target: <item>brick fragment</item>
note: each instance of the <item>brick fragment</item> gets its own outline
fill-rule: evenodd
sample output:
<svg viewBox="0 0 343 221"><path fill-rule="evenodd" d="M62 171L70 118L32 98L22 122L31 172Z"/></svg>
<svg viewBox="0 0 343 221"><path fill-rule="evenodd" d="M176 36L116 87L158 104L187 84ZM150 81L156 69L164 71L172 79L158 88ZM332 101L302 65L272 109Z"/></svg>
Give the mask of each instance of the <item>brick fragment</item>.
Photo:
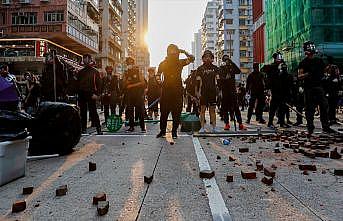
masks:
<svg viewBox="0 0 343 221"><path fill-rule="evenodd" d="M260 161L259 163L256 163L257 170L256 168L257 171L262 171L263 169L263 165Z"/></svg>
<svg viewBox="0 0 343 221"><path fill-rule="evenodd" d="M144 181L145 183L150 184L153 180L153 175L149 176L144 176Z"/></svg>
<svg viewBox="0 0 343 221"><path fill-rule="evenodd" d="M93 197L93 205L99 205L97 204L101 201L106 201L106 194L103 192L101 192L97 194Z"/></svg>
<svg viewBox="0 0 343 221"><path fill-rule="evenodd" d="M243 148L239 148L239 152L242 153L244 153L249 152L249 148L245 147Z"/></svg>
<svg viewBox="0 0 343 221"><path fill-rule="evenodd" d="M220 160L221 158L221 156L217 155L217 160Z"/></svg>
<svg viewBox="0 0 343 221"><path fill-rule="evenodd" d="M306 156L310 158L314 159L316 156L315 152L311 150L305 150L303 154L305 155L303 156Z"/></svg>
<svg viewBox="0 0 343 221"><path fill-rule="evenodd" d="M299 148L299 144L297 143L294 143L290 144L290 146L292 149L296 149Z"/></svg>
<svg viewBox="0 0 343 221"><path fill-rule="evenodd" d="M233 175L227 175L226 180L228 182L233 182Z"/></svg>
<svg viewBox="0 0 343 221"><path fill-rule="evenodd" d="M306 170L304 170L303 173L303 175L309 175L308 171Z"/></svg>
<svg viewBox="0 0 343 221"><path fill-rule="evenodd" d="M67 185L63 185L59 187L56 189L56 196L62 196L66 195L66 194L68 191Z"/></svg>
<svg viewBox="0 0 343 221"><path fill-rule="evenodd" d="M337 148L334 149L334 150L330 152L330 158L333 159L340 159L342 157L341 154L338 153Z"/></svg>
<svg viewBox="0 0 343 221"><path fill-rule="evenodd" d="M101 216L106 215L108 213L109 207L109 201L100 201L98 204L97 209L98 215Z"/></svg>
<svg viewBox="0 0 343 221"><path fill-rule="evenodd" d="M172 142L171 140L170 145L174 145L175 144L173 140Z"/></svg>
<svg viewBox="0 0 343 221"><path fill-rule="evenodd" d="M334 169L334 175L339 176L343 176L343 169Z"/></svg>
<svg viewBox="0 0 343 221"><path fill-rule="evenodd" d="M329 152L318 150L315 152L315 155L316 157L329 158Z"/></svg>
<svg viewBox="0 0 343 221"><path fill-rule="evenodd" d="M23 193L21 194L25 195L32 194L34 187L30 186L31 187L23 187Z"/></svg>
<svg viewBox="0 0 343 221"><path fill-rule="evenodd" d="M200 178L204 179L205 178L210 179L214 177L215 175L215 171L209 170L201 170L199 174Z"/></svg>
<svg viewBox="0 0 343 221"><path fill-rule="evenodd" d="M90 162L89 163L89 171L95 171L96 169L96 163Z"/></svg>
<svg viewBox="0 0 343 221"><path fill-rule="evenodd" d="M258 178L256 176L256 172L254 171L243 171L242 169L241 174L243 179L254 179Z"/></svg>
<svg viewBox="0 0 343 221"><path fill-rule="evenodd" d="M275 171L271 170L273 169L269 167L265 167L264 170L264 175L271 177L275 177L275 173L276 175Z"/></svg>
<svg viewBox="0 0 343 221"><path fill-rule="evenodd" d="M229 156L229 161L236 161L236 158L232 156Z"/></svg>
<svg viewBox="0 0 343 221"><path fill-rule="evenodd" d="M265 176L264 176L261 181L265 184L268 185L272 185L273 183L273 177Z"/></svg>
<svg viewBox="0 0 343 221"><path fill-rule="evenodd" d="M285 143L282 145L286 148L290 148L290 144L289 143Z"/></svg>
<svg viewBox="0 0 343 221"><path fill-rule="evenodd" d="M281 153L280 149L278 148L274 148L274 153Z"/></svg>
<svg viewBox="0 0 343 221"><path fill-rule="evenodd" d="M300 166L299 164L299 169L301 170L316 171L317 170L316 165L305 164L301 164Z"/></svg>
<svg viewBox="0 0 343 221"><path fill-rule="evenodd" d="M23 211L26 209L26 201L24 200L17 200L19 201L15 201L12 206L12 213L15 213Z"/></svg>

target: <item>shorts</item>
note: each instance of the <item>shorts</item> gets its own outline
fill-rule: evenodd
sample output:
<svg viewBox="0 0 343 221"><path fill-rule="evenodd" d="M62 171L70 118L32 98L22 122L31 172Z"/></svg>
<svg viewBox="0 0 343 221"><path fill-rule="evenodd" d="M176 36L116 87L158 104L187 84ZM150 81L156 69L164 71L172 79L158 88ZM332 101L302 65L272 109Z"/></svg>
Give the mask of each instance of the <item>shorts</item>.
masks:
<svg viewBox="0 0 343 221"><path fill-rule="evenodd" d="M214 94L209 94L211 95L203 96L203 94L200 98L200 105L203 106L209 107L212 106L216 106L217 101L216 99L216 95Z"/></svg>

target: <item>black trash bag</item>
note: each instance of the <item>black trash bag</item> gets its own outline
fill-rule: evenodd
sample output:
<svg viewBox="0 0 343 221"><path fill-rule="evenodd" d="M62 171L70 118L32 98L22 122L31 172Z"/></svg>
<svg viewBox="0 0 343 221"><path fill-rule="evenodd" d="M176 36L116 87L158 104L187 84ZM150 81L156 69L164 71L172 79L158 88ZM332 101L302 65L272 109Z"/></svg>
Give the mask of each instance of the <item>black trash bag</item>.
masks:
<svg viewBox="0 0 343 221"><path fill-rule="evenodd" d="M70 153L75 146L79 142L81 135L81 123L80 116L78 108L74 105L64 103L54 102L42 102L40 105L36 114L36 118L32 127L31 133L32 139L30 142L29 151L29 155L36 155L57 154L64 155Z"/></svg>
<svg viewBox="0 0 343 221"><path fill-rule="evenodd" d="M30 130L32 123L34 118L30 115L26 113L15 111L0 110L0 134L16 134L25 131L26 129Z"/></svg>

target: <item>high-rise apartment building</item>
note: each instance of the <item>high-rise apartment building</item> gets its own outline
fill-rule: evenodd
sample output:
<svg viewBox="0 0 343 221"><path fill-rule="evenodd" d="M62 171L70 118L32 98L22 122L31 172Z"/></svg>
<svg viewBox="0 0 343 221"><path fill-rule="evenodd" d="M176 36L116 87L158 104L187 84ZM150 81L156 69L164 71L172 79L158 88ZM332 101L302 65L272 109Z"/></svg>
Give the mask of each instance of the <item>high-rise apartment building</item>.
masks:
<svg viewBox="0 0 343 221"><path fill-rule="evenodd" d="M203 51L202 44L202 29L199 29L197 33L194 33L194 39L192 42L192 55L194 55L195 59L195 61L188 66L189 70L189 74L190 72L190 70L194 70L198 68L202 63L202 55Z"/></svg>
<svg viewBox="0 0 343 221"><path fill-rule="evenodd" d="M140 69L143 73L147 73L147 69L149 68L150 64L150 56L147 43L146 40L148 29L148 0L136 0L136 62Z"/></svg>
<svg viewBox="0 0 343 221"><path fill-rule="evenodd" d="M122 7L123 11L122 20L122 31L123 29L122 36L123 41L122 43L124 54L125 57L130 56L135 58L136 56L136 0L122 0Z"/></svg>
<svg viewBox="0 0 343 221"><path fill-rule="evenodd" d="M218 30L217 53L217 57L220 58L225 54L229 55L231 59L236 65L240 67L242 74L241 76L236 76L236 80L240 81L244 81L246 78L246 74L252 70L253 58L252 30L253 26L252 21L252 0L221 0L219 4L218 13Z"/></svg>

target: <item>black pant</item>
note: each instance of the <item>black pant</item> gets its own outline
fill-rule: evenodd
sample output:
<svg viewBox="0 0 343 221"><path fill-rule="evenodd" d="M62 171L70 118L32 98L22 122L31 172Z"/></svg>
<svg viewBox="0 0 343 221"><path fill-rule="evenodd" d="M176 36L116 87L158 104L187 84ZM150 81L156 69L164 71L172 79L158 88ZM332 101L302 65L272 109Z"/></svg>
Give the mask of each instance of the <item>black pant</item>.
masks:
<svg viewBox="0 0 343 221"><path fill-rule="evenodd" d="M167 91L169 92L162 91L161 101L160 102L161 110L160 125L160 129L162 133L166 133L167 122L169 114L170 113L172 114L173 122L172 132L176 133L180 123L180 119L183 103L183 101L182 90L178 91L176 89L175 93L171 93L174 91Z"/></svg>
<svg viewBox="0 0 343 221"><path fill-rule="evenodd" d="M336 121L336 111L338 104L339 99L338 92L339 91L331 91L333 92L329 92L328 102L329 108L328 114L329 116L329 120L332 121Z"/></svg>
<svg viewBox="0 0 343 221"><path fill-rule="evenodd" d="M226 124L229 123L229 116L228 112L230 112L230 116L233 120L236 117L238 123L241 124L242 124L242 120L241 113L239 107L237 98L237 94L233 93L229 93L231 94L223 94L222 106L221 110L223 115L224 121Z"/></svg>
<svg viewBox="0 0 343 221"><path fill-rule="evenodd" d="M198 108L197 102L193 101L191 97L189 96L188 95L187 104L186 112L191 112L196 114L199 115L199 108L198 110L199 106Z"/></svg>
<svg viewBox="0 0 343 221"><path fill-rule="evenodd" d="M144 99L143 94L131 93L127 93L127 108L126 106L127 111L127 115L129 122L129 126L133 128L135 124L135 114L136 112L136 116L139 120L141 129L145 129L144 114L145 110L144 105Z"/></svg>
<svg viewBox="0 0 343 221"><path fill-rule="evenodd" d="M263 118L263 111L265 104L265 98L263 93L259 94L251 94L251 96L249 101L248 116L247 114L248 121L250 121L252 116L253 110L255 106L256 101L257 99L257 104L255 112L256 118L256 120L262 120Z"/></svg>
<svg viewBox="0 0 343 221"><path fill-rule="evenodd" d="M311 88L306 88L305 91L305 115L306 113L307 126L308 130L312 131L314 129L314 125L313 121L314 121L315 110L318 105L319 105L320 111L320 118L322 126L322 128L327 128L329 127L328 116L328 101L325 95L324 89L321 87L315 87Z"/></svg>
<svg viewBox="0 0 343 221"><path fill-rule="evenodd" d="M115 107L116 109L116 105L114 104L106 104L102 105L104 106L104 113L105 121L106 123L109 116L109 111L111 111L111 115L115 115L116 114Z"/></svg>
<svg viewBox="0 0 343 221"><path fill-rule="evenodd" d="M81 122L82 130L86 130L87 128L87 109L89 110L90 114L90 118L92 123L95 127L100 128L100 122L98 114L96 108L96 102L92 97L93 94L89 92L79 92L79 104L80 110Z"/></svg>
<svg viewBox="0 0 343 221"><path fill-rule="evenodd" d="M276 94L272 94L272 98L270 104L269 116L269 120L268 124L270 125L273 124L273 121L276 111L278 111L279 121L280 125L284 125L285 120L285 116L286 104L285 106L286 99L282 95Z"/></svg>
<svg viewBox="0 0 343 221"><path fill-rule="evenodd" d="M304 95L303 93L299 93L298 95L297 93L296 102L296 109L299 113L303 113L304 107L305 103L304 105L305 98L304 100ZM303 122L303 116L297 113L297 118L296 122L300 124L304 123Z"/></svg>

